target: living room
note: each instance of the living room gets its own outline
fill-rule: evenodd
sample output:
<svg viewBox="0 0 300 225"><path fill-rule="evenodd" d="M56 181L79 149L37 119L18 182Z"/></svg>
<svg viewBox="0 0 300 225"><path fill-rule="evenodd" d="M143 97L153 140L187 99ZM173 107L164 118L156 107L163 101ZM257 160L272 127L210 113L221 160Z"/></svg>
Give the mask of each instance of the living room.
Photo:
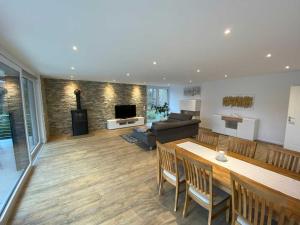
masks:
<svg viewBox="0 0 300 225"><path fill-rule="evenodd" d="M22 225L45 224L244 224L300 224L300 149L299 132L300 110L299 106L300 88L300 2L295 0L231 1L129 1L125 2L109 1L23 1L0 1L0 224Z"/></svg>

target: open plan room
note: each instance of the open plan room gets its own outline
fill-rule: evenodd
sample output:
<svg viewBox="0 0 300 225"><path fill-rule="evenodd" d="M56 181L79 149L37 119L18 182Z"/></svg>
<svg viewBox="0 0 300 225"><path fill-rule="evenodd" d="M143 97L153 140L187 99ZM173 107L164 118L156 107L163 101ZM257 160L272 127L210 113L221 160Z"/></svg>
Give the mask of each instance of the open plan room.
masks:
<svg viewBox="0 0 300 225"><path fill-rule="evenodd" d="M218 0L130 0L126 1L102 0L21 1L13 0L0 0L0 225L246 225L300 225L300 0L256 0L250 1Z"/></svg>

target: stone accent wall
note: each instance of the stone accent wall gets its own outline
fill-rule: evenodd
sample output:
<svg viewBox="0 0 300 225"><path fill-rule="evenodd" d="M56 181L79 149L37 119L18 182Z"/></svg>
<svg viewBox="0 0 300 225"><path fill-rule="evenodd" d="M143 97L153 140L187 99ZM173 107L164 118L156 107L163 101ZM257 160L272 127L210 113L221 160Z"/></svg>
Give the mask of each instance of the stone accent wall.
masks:
<svg viewBox="0 0 300 225"><path fill-rule="evenodd" d="M77 88L81 90L81 100L82 108L87 110L88 114L89 130L91 131L106 128L106 121L109 119L115 118L115 105L120 104L135 104L137 108L137 116L142 116L146 118L146 86L141 85L110 83L87 81L76 81L68 80L43 78L43 83L45 90L46 106L49 130L50 135L52 136L64 134L72 134L71 113L71 109L76 109L76 102L74 92Z"/></svg>
<svg viewBox="0 0 300 225"><path fill-rule="evenodd" d="M50 131L48 119L47 107L46 90L45 83L45 79L41 79L41 88L42 100L44 116L45 128L45 133L47 140L49 139L50 135Z"/></svg>

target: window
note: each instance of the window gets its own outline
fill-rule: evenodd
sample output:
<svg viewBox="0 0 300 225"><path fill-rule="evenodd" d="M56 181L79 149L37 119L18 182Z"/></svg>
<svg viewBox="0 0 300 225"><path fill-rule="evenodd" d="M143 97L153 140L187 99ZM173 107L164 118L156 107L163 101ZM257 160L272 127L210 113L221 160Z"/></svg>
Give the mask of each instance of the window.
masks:
<svg viewBox="0 0 300 225"><path fill-rule="evenodd" d="M147 90L147 122L149 123L165 119L167 117L169 100L169 92L168 88L160 87L148 87ZM165 106L166 111L164 112L159 112L154 109L159 106L161 107Z"/></svg>
<svg viewBox="0 0 300 225"><path fill-rule="evenodd" d="M22 97L20 83L20 72L8 66L0 61L0 212L2 212L11 196L22 175L30 164L29 154L26 143L26 136L24 119Z"/></svg>

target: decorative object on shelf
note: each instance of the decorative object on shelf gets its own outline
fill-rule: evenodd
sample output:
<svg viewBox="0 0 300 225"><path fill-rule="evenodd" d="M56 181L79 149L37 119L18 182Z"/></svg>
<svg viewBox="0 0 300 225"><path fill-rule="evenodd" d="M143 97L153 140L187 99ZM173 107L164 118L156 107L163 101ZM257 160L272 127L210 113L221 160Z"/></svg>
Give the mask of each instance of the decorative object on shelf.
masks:
<svg viewBox="0 0 300 225"><path fill-rule="evenodd" d="M184 96L195 96L200 95L201 87L199 86L195 86L191 87L185 87L184 90Z"/></svg>
<svg viewBox="0 0 300 225"><path fill-rule="evenodd" d="M74 93L76 97L77 110L81 110L81 101L80 96L81 92L80 89L76 89L75 88Z"/></svg>
<svg viewBox="0 0 300 225"><path fill-rule="evenodd" d="M228 107L237 107L246 108L250 108L252 107L254 102L254 98L250 96L227 96L223 98L223 106Z"/></svg>
<svg viewBox="0 0 300 225"><path fill-rule="evenodd" d="M152 110L155 110L155 113L158 114L163 114L164 118L165 117L169 116L169 107L168 103L165 102L163 106L159 106L153 105L151 107Z"/></svg>

